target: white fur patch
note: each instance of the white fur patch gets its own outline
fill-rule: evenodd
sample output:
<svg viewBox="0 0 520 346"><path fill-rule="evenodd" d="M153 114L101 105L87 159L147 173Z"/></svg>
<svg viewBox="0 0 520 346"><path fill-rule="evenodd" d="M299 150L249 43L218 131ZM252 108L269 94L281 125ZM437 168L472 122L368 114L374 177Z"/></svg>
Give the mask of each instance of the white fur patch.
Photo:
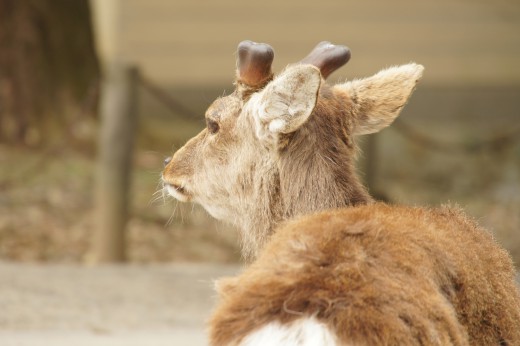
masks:
<svg viewBox="0 0 520 346"><path fill-rule="evenodd" d="M326 325L313 318L304 318L297 320L292 323L287 325L283 325L278 322L272 322L263 326L243 339L239 346L262 346L266 345L275 346L338 346L335 336Z"/></svg>
<svg viewBox="0 0 520 346"><path fill-rule="evenodd" d="M169 185L165 185L166 189L168 193L169 194L176 199L181 202L186 202L190 199L188 197L182 194L176 190L173 186Z"/></svg>
<svg viewBox="0 0 520 346"><path fill-rule="evenodd" d="M282 119L273 119L269 125L269 128L270 132L277 133L282 132L282 131L286 125L286 122Z"/></svg>

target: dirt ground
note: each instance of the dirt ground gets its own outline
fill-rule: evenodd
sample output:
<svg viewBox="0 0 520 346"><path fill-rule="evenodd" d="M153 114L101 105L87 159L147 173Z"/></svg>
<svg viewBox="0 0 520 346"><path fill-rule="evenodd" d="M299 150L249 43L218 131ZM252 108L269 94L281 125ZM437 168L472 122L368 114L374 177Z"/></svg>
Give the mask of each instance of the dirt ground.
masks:
<svg viewBox="0 0 520 346"><path fill-rule="evenodd" d="M215 294L212 281L223 276L233 275L241 269L237 265L192 264L116 265L91 267L74 264L65 265L49 264L26 264L10 262L0 262L0 345L5 346L84 346L117 346L180 345L201 346L207 344L205 323L215 302Z"/></svg>
<svg viewBox="0 0 520 346"><path fill-rule="evenodd" d="M23 264L11 262L0 262L0 345L13 346L112 345L206 345L205 324L214 302L213 280L236 273L240 268L235 265L185 264L152 265L120 265L91 267L78 265Z"/></svg>

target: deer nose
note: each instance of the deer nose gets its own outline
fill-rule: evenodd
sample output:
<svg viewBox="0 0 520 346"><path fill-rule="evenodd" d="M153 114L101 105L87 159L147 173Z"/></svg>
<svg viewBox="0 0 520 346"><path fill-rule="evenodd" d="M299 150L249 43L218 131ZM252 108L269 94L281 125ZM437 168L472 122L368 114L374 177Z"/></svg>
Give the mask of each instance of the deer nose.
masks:
<svg viewBox="0 0 520 346"><path fill-rule="evenodd" d="M172 158L173 157L170 157L166 158L163 162L163 164L165 167L171 162Z"/></svg>

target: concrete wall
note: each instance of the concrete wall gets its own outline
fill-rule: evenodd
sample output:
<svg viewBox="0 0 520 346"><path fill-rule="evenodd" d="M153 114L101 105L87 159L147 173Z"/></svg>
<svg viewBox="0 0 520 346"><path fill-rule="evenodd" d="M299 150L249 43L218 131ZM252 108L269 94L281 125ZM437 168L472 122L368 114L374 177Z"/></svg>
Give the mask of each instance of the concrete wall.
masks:
<svg viewBox="0 0 520 346"><path fill-rule="evenodd" d="M120 0L120 17L119 21L120 39L118 50L126 59L139 63L147 74L156 80L169 85L220 85L232 82L235 59L234 52L239 41L246 39L270 43L276 50L274 68L279 70L289 63L299 60L319 41L326 40L347 45L352 49L353 57L348 66L332 77L337 78L367 76L388 65L417 61L427 66L425 83L440 84L512 84L520 82L520 3L516 0L440 0L432 1L408 0L378 1L374 0L360 1L347 0L327 1L292 0L288 1L268 0L253 2L229 0L213 1L173 0Z"/></svg>

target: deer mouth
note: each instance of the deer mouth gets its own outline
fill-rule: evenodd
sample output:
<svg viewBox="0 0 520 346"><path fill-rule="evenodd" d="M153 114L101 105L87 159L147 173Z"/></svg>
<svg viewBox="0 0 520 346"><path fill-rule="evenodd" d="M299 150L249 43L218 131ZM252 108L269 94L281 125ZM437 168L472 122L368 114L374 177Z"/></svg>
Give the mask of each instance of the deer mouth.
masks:
<svg viewBox="0 0 520 346"><path fill-rule="evenodd" d="M190 200L191 196L189 194L186 190L186 188L177 184L173 183L164 182L164 186L169 195L182 202L186 202Z"/></svg>

